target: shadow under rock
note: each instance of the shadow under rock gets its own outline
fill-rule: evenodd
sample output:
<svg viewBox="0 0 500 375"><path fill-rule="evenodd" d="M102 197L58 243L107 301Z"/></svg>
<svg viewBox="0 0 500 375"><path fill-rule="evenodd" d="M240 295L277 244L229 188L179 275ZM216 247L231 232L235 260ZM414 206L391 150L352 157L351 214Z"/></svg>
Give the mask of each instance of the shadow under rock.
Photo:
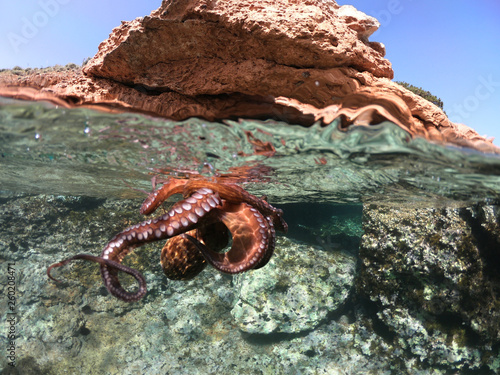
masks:
<svg viewBox="0 0 500 375"><path fill-rule="evenodd" d="M337 321L343 317L346 317L349 323L353 323L356 319L355 312L355 306L350 295L344 304L337 309L328 313L324 319L314 328L295 333L286 333L276 332L268 334L264 334L248 333L240 331L242 338L251 345L260 346L264 346L292 340L298 338L302 338L307 336L311 333L332 321ZM306 352L305 354L311 357L315 354Z"/></svg>
<svg viewBox="0 0 500 375"><path fill-rule="evenodd" d="M359 204L306 203L291 203L287 204L275 205L283 210L285 220L289 226L287 237L309 244L322 247L325 251L332 251L339 250L354 254L358 253L362 233L362 214L363 206Z"/></svg>

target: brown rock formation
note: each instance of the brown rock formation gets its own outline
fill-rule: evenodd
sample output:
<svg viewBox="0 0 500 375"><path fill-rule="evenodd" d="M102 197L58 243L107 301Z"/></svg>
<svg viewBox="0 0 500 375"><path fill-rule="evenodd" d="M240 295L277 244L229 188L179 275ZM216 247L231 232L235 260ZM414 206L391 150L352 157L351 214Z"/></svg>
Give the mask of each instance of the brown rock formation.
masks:
<svg viewBox="0 0 500 375"><path fill-rule="evenodd" d="M20 77L4 75L0 77L0 95L15 97L64 101L70 105L92 105L144 112L179 120L194 116L203 117L212 120L232 117L275 118L308 125L321 118L327 124L340 115L343 119L343 126L362 125L390 119L413 135L422 136L430 140L472 147L489 152L500 152L492 143L465 126L451 123L439 108L392 82L393 73L390 63L384 58L385 50L382 44L368 41L369 36L379 27L378 21L349 6L338 6L334 1L308 0L230 0L217 2L210 0L164 0L161 6L149 16L126 22L114 29L109 38L99 46L99 52L79 73L50 73Z"/></svg>

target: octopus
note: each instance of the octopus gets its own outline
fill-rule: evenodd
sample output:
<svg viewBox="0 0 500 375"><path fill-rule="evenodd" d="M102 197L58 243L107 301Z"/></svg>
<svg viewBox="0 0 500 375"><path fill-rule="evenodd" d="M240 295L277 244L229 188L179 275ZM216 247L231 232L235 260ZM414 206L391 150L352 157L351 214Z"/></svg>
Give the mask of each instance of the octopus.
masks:
<svg viewBox="0 0 500 375"><path fill-rule="evenodd" d="M123 301L132 302L140 300L147 292L146 280L140 272L123 264L123 259L134 249L144 244L167 239L161 253L160 260L165 275L171 280L189 280L199 274L208 264L223 273L234 274L260 268L266 265L274 252L276 237L276 230L286 233L288 228L283 218L283 211L268 204L266 197L258 198L237 185L200 179L178 179L172 178L150 194L140 208L141 214L149 215L156 211L168 198L176 194L182 194L183 199L175 203L166 214L131 226L114 236L104 248L100 256L81 254L65 259L48 267L47 274L50 279L59 282L51 274L52 269L63 266L75 260L84 260L99 263L101 276L105 286L112 295ZM126 290L121 284L118 277L120 271L135 277L139 287L133 292ZM232 237L230 250L223 252L229 244Z"/></svg>

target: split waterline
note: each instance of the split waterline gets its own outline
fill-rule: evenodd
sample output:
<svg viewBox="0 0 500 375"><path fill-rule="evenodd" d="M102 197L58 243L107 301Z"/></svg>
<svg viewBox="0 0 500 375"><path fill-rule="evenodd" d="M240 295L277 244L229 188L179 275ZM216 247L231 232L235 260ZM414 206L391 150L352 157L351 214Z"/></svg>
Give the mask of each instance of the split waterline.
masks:
<svg viewBox="0 0 500 375"><path fill-rule="evenodd" d="M444 374L448 371L495 371L500 368L497 319L500 284L496 276L500 190L500 157L436 143L413 137L391 122L339 130L336 122L324 127L318 124L308 128L275 120L229 120L217 123L193 118L180 122L128 113L111 114L80 108L59 108L46 104L0 98L0 255L4 275L11 271L15 288L13 356L17 369L49 373L73 373L148 374L267 373L271 374L358 373L423 373ZM167 281L159 265L161 243L137 248L123 263L139 270L147 278L148 292L140 302L125 303L106 293L96 264L76 263L56 270L60 285L47 280L46 269L50 264L79 253L98 255L111 237L128 226L144 220L138 208L153 187L169 177L197 176L231 179L256 196L266 196L272 205L282 208L290 229L286 236L279 235L274 256L266 267L235 276L224 275L209 267L192 281ZM4 302L0 308L4 323L12 314ZM0 368L6 370L11 363L2 358ZM135 281L124 278L124 283L133 290Z"/></svg>

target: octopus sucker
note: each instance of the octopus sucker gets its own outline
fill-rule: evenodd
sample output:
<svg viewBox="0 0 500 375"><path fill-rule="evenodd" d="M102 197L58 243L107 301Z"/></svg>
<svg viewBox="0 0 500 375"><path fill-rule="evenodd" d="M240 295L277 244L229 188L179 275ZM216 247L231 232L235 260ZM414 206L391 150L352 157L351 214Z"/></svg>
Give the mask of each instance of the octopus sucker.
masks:
<svg viewBox="0 0 500 375"><path fill-rule="evenodd" d="M188 219L193 223L197 223L198 221L198 217L195 213L191 212L188 215Z"/></svg>
<svg viewBox="0 0 500 375"><path fill-rule="evenodd" d="M194 196L194 193L193 195L185 199L184 202L185 202L189 204L195 204L197 203L199 198L197 200ZM202 197L201 195L200 197Z"/></svg>
<svg viewBox="0 0 500 375"><path fill-rule="evenodd" d="M176 203L167 213L131 226L112 238L104 248L100 256L79 254L52 265L47 269L48 278L57 281L51 274L52 270L75 260L85 260L99 263L104 284L112 295L124 301L131 302L140 300L147 292L145 279L139 272L120 263L132 249L147 243L160 240L167 240L160 257L164 272L168 278L176 280L186 280L196 276L209 264L221 272L232 274L263 267L269 260L274 252L275 242L275 229L286 233L287 225L282 216L282 210L273 207L264 199L260 199L250 194L237 185L211 181L201 179L171 179L149 195L140 208L140 212L146 215L152 213L169 197L176 194L183 194L183 199ZM118 272L124 272L133 276L139 285L136 291L130 293L122 287L118 278ZM229 241L232 235L232 246L227 252L221 252Z"/></svg>
<svg viewBox="0 0 500 375"><path fill-rule="evenodd" d="M205 188L200 188L202 189L198 190L199 193L205 195L209 194L213 194L213 191L211 189Z"/></svg>
<svg viewBox="0 0 500 375"><path fill-rule="evenodd" d="M208 204L213 208L215 208L218 204L214 199L210 198L207 201Z"/></svg>

